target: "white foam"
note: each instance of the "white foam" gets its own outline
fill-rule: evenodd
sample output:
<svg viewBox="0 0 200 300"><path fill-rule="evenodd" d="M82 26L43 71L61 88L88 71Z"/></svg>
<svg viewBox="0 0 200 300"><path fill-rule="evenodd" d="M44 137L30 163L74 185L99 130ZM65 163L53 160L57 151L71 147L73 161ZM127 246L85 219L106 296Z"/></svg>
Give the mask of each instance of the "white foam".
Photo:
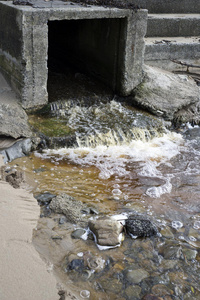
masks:
<svg viewBox="0 0 200 300"><path fill-rule="evenodd" d="M200 221L195 221L193 227L195 229L200 229Z"/></svg>
<svg viewBox="0 0 200 300"><path fill-rule="evenodd" d="M164 178L166 179L166 183L164 185L151 187L147 189L146 194L151 197L153 198L157 198L161 196L161 195L166 193L170 193L172 189L172 185L170 181L170 178Z"/></svg>
<svg viewBox="0 0 200 300"><path fill-rule="evenodd" d="M168 161L179 153L181 145L184 143L181 135L176 133L168 132L161 137L157 137L149 141L133 140L128 144L118 145L109 147L100 145L94 148L85 147L75 148L65 148L54 150L45 150L43 154L37 153L35 155L45 158L49 158L57 162L61 159L66 158L76 164L84 166L96 166L99 170L99 179L107 179L114 175L119 177L128 176L131 171L126 167L134 162L138 162L139 166L139 170L138 175L148 177L158 177L167 181L164 185L157 187L150 187L146 192L149 197L159 197L164 193L169 193L172 187L170 181L171 177L167 176L163 177L158 168L161 163L168 163ZM121 192L116 185L113 190L113 194L117 196L121 194Z"/></svg>
<svg viewBox="0 0 200 300"><path fill-rule="evenodd" d="M180 221L172 221L172 222L171 226L175 229L177 230L183 227L183 223Z"/></svg>

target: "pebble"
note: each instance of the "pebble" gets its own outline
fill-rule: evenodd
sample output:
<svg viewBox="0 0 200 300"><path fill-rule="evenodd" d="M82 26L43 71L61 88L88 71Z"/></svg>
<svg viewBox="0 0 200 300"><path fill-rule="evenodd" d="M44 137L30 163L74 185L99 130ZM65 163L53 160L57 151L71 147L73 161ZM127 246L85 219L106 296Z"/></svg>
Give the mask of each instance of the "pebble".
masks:
<svg viewBox="0 0 200 300"><path fill-rule="evenodd" d="M119 278L112 278L112 280L108 280L107 278L101 278L103 279L99 281L99 282L106 294L106 292L112 292L116 294L120 293L122 291L123 287L123 286L122 282L117 279Z"/></svg>
<svg viewBox="0 0 200 300"><path fill-rule="evenodd" d="M77 229L71 233L71 237L74 239L80 239L86 232L86 230L84 229Z"/></svg>
<svg viewBox="0 0 200 300"><path fill-rule="evenodd" d="M54 235L50 237L52 238L50 239L57 240L62 240L62 237L58 235Z"/></svg>
<svg viewBox="0 0 200 300"><path fill-rule="evenodd" d="M178 261L179 260L163 260L160 265L161 268L168 270L172 269L177 265Z"/></svg>
<svg viewBox="0 0 200 300"><path fill-rule="evenodd" d="M61 225L65 223L66 221L67 223L67 218L64 216L63 216L59 218L59 224Z"/></svg>
<svg viewBox="0 0 200 300"><path fill-rule="evenodd" d="M127 275L127 280L132 283L136 283L136 284L141 282L144 279L150 276L148 272L146 270L142 269L137 269L135 270L128 270Z"/></svg>
<svg viewBox="0 0 200 300"><path fill-rule="evenodd" d="M196 239L200 239L200 237L199 230L195 230L194 228L190 228L188 236L190 239L190 237L194 237Z"/></svg>
<svg viewBox="0 0 200 300"><path fill-rule="evenodd" d="M184 248L183 250L183 254L186 258L186 259L190 261L191 260L197 259L196 258L198 252L195 250L187 248Z"/></svg>
<svg viewBox="0 0 200 300"><path fill-rule="evenodd" d="M163 298L159 297L156 296L152 294L147 294L149 295L145 295L142 299L143 300L165 300Z"/></svg>
<svg viewBox="0 0 200 300"><path fill-rule="evenodd" d="M57 196L51 193L47 192L46 193L40 194L36 196L34 196L40 204L44 205L45 203L45 205L51 202L53 198L54 198Z"/></svg>
<svg viewBox="0 0 200 300"><path fill-rule="evenodd" d="M163 251L163 253L162 254L165 259L178 259L182 257L182 247L178 245L168 244L170 245L165 245Z"/></svg>
<svg viewBox="0 0 200 300"><path fill-rule="evenodd" d="M167 225L166 227L161 230L160 232L162 236L166 238L173 239L174 237L174 236L171 230Z"/></svg>
<svg viewBox="0 0 200 300"><path fill-rule="evenodd" d="M137 285L130 285L132 286L128 286L125 291L126 296L127 298L125 299L131 299L129 300L133 299L133 295L134 297L135 298L141 299L141 291L142 291L141 287L140 287Z"/></svg>
<svg viewBox="0 0 200 300"><path fill-rule="evenodd" d="M169 289L166 285L162 284L158 284L152 287L152 293L157 296L173 295L172 294L174 293L173 290Z"/></svg>

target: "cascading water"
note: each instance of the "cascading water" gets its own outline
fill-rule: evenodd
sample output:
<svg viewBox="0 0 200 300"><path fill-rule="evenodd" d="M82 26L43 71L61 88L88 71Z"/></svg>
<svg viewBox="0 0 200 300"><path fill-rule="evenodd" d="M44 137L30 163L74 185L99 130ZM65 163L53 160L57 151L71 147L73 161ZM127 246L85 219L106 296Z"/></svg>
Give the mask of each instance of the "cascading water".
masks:
<svg viewBox="0 0 200 300"><path fill-rule="evenodd" d="M171 132L165 128L163 121L115 100L104 102L95 100L93 104L83 101L77 102L64 100L51 103L48 118L44 116L31 116L32 124L40 118L40 130L43 130L47 123L51 130L55 123L61 130L59 135L73 134L76 140L74 147L54 149L45 149L30 156L16 161L28 174L32 169L36 185L32 190L35 194L47 191L57 194L64 192L77 199L92 206L102 214L111 215L126 213L132 211L150 216L159 229L160 235L153 238L132 239L127 236L119 248L101 251L96 247L94 241L89 240L71 240L71 233L76 227L70 223L61 224L59 215L48 218L40 218L35 236L35 244L39 252L52 262L63 283L71 280L79 291L80 298L99 299L141 299L147 295L152 295L166 299L200 299L200 291L199 286L200 272L200 234L199 230L200 214L199 202L200 198L200 151L199 128L192 128L179 133ZM70 255L78 260L83 257L87 260L94 259L98 266L74 270L68 269L65 257L69 260ZM45 123L50 116L51 122Z"/></svg>

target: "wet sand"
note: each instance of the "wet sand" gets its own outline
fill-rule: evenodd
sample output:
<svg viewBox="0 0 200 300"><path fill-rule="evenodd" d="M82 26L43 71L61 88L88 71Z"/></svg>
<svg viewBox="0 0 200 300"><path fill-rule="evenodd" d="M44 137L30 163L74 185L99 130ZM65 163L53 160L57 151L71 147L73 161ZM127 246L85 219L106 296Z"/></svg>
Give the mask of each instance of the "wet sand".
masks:
<svg viewBox="0 0 200 300"><path fill-rule="evenodd" d="M55 300L59 299L58 291L56 287L56 280L51 272L47 271L47 265L41 258L32 244L32 235L33 231L36 227L40 209L36 201L30 193L22 189L15 189L7 183L0 179L0 238L1 242L0 253L0 299L3 300ZM0 168L3 164L2 158L0 155Z"/></svg>

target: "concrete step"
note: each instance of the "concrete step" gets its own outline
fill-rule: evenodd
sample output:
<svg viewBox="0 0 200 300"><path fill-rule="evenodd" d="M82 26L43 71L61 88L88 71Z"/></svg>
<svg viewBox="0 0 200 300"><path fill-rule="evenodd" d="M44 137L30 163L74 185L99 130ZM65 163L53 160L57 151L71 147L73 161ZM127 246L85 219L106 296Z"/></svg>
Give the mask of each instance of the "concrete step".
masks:
<svg viewBox="0 0 200 300"><path fill-rule="evenodd" d="M200 34L200 14L149 14L148 17L147 32L146 36L149 37L177 37L181 36L185 37L190 36L199 36Z"/></svg>
<svg viewBox="0 0 200 300"><path fill-rule="evenodd" d="M200 13L200 0L134 0L134 3L142 8L144 8L148 9L149 13ZM129 0L129 2L133 2L133 0Z"/></svg>
<svg viewBox="0 0 200 300"><path fill-rule="evenodd" d="M171 61L173 60L177 60L198 65L200 65L200 36L196 36L194 37L155 37L145 38L145 63L149 65L160 67L170 71L180 69L187 68L183 67ZM198 68L198 72L200 71Z"/></svg>

